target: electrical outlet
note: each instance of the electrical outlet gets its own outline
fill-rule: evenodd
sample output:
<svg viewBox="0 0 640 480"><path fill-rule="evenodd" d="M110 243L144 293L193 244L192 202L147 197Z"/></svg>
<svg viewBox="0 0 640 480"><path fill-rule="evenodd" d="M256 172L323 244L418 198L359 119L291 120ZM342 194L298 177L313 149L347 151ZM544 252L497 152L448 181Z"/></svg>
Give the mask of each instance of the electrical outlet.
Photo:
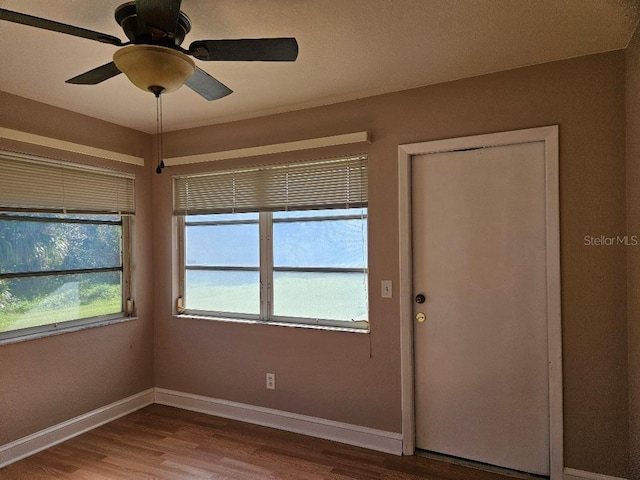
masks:
<svg viewBox="0 0 640 480"><path fill-rule="evenodd" d="M266 376L266 388L270 390L275 390L275 374L273 373L267 373Z"/></svg>

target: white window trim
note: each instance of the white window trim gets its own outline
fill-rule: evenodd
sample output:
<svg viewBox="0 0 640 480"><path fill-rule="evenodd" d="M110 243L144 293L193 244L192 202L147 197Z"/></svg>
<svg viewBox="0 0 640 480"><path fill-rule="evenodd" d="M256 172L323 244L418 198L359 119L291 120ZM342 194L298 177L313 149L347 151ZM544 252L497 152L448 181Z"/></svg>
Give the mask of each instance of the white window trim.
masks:
<svg viewBox="0 0 640 480"><path fill-rule="evenodd" d="M108 316L94 317L88 319L75 320L39 327L34 327L4 333L11 333L20 332L19 335L0 337L0 346L17 343L68 333L75 332L91 328L101 327L120 323L139 319L137 316L124 316L124 314L116 314ZM54 328L47 328L54 326Z"/></svg>
<svg viewBox="0 0 640 480"><path fill-rule="evenodd" d="M260 325L282 327L297 328L319 330L366 334L370 334L370 328L361 328L348 326L348 322L334 321L337 323L347 323L347 325L314 324L313 323L287 322L269 321L253 320L245 318L235 318L222 316L204 315L200 315L188 313L176 313L172 316L177 319L189 319L229 323L245 324L250 325ZM359 323L366 323L364 322L356 322Z"/></svg>

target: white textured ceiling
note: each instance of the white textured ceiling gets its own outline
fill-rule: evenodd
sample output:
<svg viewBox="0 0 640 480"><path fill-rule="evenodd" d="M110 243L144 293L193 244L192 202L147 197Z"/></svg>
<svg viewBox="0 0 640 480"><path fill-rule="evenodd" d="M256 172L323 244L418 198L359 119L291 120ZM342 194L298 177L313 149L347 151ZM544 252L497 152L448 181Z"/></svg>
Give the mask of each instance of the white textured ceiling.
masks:
<svg viewBox="0 0 640 480"><path fill-rule="evenodd" d="M198 39L249 38L296 36L300 55L295 63L230 62L195 62L234 91L232 95L209 103L186 87L163 97L165 130L188 128L326 104L556 60L625 48L639 20L640 4L635 0L203 0L183 0L182 9L193 23L183 47ZM155 101L152 95L135 88L123 74L95 86L67 85L65 80L109 61L117 47L57 33L0 21L0 90L147 132L155 131ZM112 13L125 0L0 0L0 7L91 29L126 39Z"/></svg>

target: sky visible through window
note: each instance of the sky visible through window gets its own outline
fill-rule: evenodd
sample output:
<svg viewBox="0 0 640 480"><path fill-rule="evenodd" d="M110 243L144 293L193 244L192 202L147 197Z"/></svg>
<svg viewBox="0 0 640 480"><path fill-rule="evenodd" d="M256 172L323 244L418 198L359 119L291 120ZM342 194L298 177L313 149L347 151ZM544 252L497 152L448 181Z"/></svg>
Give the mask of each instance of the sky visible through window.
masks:
<svg viewBox="0 0 640 480"><path fill-rule="evenodd" d="M314 269L367 269L367 232L366 209L291 212L277 212L273 214L274 315L284 317L318 318L349 321L367 319L367 272L314 271ZM186 252L187 266L234 267L252 267L257 271L199 270L188 270L186 277L186 300L188 309L258 315L259 311L260 291L258 270L260 263L258 213L252 214L212 215L187 217L187 222L198 221L246 221L251 223L240 223L208 225L188 225L186 232ZM278 271L278 268L301 268L309 271Z"/></svg>

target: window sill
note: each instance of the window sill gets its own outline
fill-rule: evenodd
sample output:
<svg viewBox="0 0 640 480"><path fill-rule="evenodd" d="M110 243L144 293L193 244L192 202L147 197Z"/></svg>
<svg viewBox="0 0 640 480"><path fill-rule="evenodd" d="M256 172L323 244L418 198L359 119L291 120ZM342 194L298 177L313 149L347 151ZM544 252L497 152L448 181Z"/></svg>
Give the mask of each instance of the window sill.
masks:
<svg viewBox="0 0 640 480"><path fill-rule="evenodd" d="M282 327L308 329L330 331L353 333L366 334L370 334L370 328L359 328L347 327L310 324L300 323L256 320L236 318L187 314L174 314L172 318L181 319L190 319L221 322L257 325L262 325Z"/></svg>
<svg viewBox="0 0 640 480"><path fill-rule="evenodd" d="M53 330L31 333L9 338L0 339L0 346L24 342L43 338L53 336L99 327L122 323L139 319L135 316L130 317L121 317L103 320L91 323L60 328Z"/></svg>

